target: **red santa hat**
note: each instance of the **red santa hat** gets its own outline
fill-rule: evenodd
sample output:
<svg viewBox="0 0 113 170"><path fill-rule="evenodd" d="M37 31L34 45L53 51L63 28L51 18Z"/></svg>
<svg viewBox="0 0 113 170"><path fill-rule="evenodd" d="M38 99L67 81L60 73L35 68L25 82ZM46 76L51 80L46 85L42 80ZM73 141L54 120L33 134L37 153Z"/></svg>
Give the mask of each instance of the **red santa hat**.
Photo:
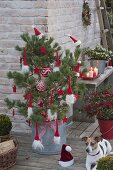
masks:
<svg viewBox="0 0 113 170"><path fill-rule="evenodd" d="M68 35L70 38L74 43L76 47L80 45L81 43L81 41L76 39L69 34Z"/></svg>
<svg viewBox="0 0 113 170"><path fill-rule="evenodd" d="M78 61L75 67L75 70L74 71L76 72L76 76L79 77L80 75L80 67L81 61Z"/></svg>
<svg viewBox="0 0 113 170"><path fill-rule="evenodd" d="M72 148L68 145L64 144L62 146L61 153L61 157L58 163L60 164L58 165L61 165L63 167L67 167L73 165L74 161L74 159L70 152L71 152Z"/></svg>
<svg viewBox="0 0 113 170"><path fill-rule="evenodd" d="M38 148L42 150L44 147L41 142L39 137L38 128L38 123L36 121L36 132L34 140L32 144L32 148L35 150Z"/></svg>
<svg viewBox="0 0 113 170"><path fill-rule="evenodd" d="M56 119L56 130L54 136L54 143L56 144L60 144L60 136L58 128L58 119Z"/></svg>
<svg viewBox="0 0 113 170"><path fill-rule="evenodd" d="M28 118L31 118L29 117L33 114L32 105L32 93L30 92L29 100L28 107Z"/></svg>
<svg viewBox="0 0 113 170"><path fill-rule="evenodd" d="M59 71L59 68L61 64L61 62L58 52L58 50L56 50L56 61L55 65L53 69L54 72Z"/></svg>
<svg viewBox="0 0 113 170"><path fill-rule="evenodd" d="M24 54L23 58L22 71L24 73L28 73L29 71L29 67L27 63L27 51L25 47L24 50Z"/></svg>
<svg viewBox="0 0 113 170"><path fill-rule="evenodd" d="M112 61L110 57L107 64L108 69L109 68L112 68Z"/></svg>
<svg viewBox="0 0 113 170"><path fill-rule="evenodd" d="M33 27L36 37L37 35L40 39L41 37L42 39L43 33L41 33L33 24L32 28Z"/></svg>
<svg viewBox="0 0 113 170"><path fill-rule="evenodd" d="M75 97L72 91L71 84L71 77L69 77L68 82L68 89L66 97L66 103L69 105L74 104L75 100Z"/></svg>

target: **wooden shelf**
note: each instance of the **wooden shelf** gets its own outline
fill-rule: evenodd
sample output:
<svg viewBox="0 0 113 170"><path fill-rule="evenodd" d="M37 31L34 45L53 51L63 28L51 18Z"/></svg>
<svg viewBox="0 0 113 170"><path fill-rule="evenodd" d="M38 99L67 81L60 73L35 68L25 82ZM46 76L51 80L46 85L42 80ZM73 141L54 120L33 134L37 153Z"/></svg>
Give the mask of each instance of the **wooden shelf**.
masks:
<svg viewBox="0 0 113 170"><path fill-rule="evenodd" d="M79 78L78 81L78 83L83 83L88 85L92 85L96 87L95 88L99 86L103 81L104 83L104 80L108 78L113 72L113 68L108 68L110 69L106 68L103 75L102 73L97 79L91 80L84 80Z"/></svg>

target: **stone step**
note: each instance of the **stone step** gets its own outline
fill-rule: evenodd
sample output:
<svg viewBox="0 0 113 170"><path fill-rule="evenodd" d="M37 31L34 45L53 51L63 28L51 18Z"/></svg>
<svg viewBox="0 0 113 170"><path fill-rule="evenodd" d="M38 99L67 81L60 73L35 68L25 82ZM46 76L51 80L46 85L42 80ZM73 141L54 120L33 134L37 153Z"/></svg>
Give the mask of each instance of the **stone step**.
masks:
<svg viewBox="0 0 113 170"><path fill-rule="evenodd" d="M0 77L0 85L10 85L10 82L8 78Z"/></svg>
<svg viewBox="0 0 113 170"><path fill-rule="evenodd" d="M4 100L0 100L0 107L5 107L6 106Z"/></svg>
<svg viewBox="0 0 113 170"><path fill-rule="evenodd" d="M6 114L8 112L8 108L5 106L1 107L0 108L0 113Z"/></svg>
<svg viewBox="0 0 113 170"><path fill-rule="evenodd" d="M0 70L14 70L12 71L16 70L14 71L20 70L20 64L18 63L1 63L0 61Z"/></svg>

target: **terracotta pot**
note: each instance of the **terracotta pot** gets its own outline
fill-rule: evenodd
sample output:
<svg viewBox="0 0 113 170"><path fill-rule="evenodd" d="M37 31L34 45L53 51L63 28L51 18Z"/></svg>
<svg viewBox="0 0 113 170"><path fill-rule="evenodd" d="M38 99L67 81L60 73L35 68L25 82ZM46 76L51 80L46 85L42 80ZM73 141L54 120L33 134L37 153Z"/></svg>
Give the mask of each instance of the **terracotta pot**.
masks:
<svg viewBox="0 0 113 170"><path fill-rule="evenodd" d="M110 139L108 140L113 139L113 120L98 120L99 125L100 129L101 134L102 132L102 137L105 139Z"/></svg>

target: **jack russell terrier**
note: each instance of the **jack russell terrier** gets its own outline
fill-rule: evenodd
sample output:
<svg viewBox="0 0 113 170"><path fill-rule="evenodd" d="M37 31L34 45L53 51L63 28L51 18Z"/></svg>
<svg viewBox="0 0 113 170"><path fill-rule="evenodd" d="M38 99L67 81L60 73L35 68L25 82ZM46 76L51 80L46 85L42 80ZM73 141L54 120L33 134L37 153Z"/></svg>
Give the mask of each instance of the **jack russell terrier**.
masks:
<svg viewBox="0 0 113 170"><path fill-rule="evenodd" d="M110 143L106 140L101 138L102 137L83 137L82 140L85 141L86 145L87 158L86 159L86 169L89 170L96 170L97 165L97 161L101 158L110 154L113 154L113 152L111 152L112 148Z"/></svg>

